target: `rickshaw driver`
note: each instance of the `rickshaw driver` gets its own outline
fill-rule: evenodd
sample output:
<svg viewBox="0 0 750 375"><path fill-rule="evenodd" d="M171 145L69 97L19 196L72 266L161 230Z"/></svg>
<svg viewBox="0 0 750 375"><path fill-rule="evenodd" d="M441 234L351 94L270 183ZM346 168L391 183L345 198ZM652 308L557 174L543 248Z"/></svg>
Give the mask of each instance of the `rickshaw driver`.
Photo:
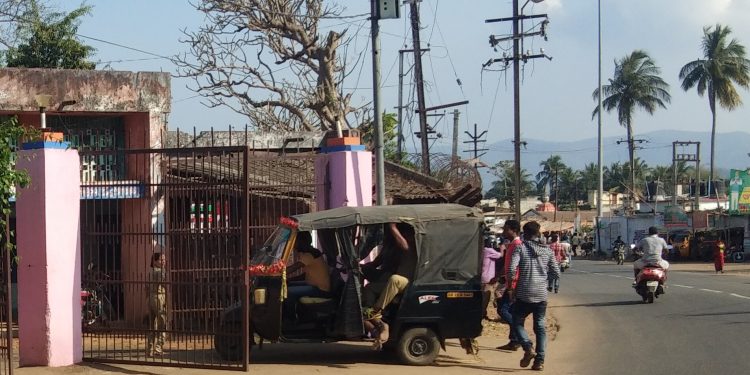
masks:
<svg viewBox="0 0 750 375"><path fill-rule="evenodd" d="M284 310L288 311L289 317L295 317L295 311L296 305L300 299L305 296L312 297L328 297L330 290L330 276L327 265L320 251L312 246L312 238L310 232L302 231L297 233L297 239L295 245L295 252L298 254L297 261L286 269L287 274L295 272L301 269L304 273L304 283L294 282L288 284L287 298L284 302Z"/></svg>

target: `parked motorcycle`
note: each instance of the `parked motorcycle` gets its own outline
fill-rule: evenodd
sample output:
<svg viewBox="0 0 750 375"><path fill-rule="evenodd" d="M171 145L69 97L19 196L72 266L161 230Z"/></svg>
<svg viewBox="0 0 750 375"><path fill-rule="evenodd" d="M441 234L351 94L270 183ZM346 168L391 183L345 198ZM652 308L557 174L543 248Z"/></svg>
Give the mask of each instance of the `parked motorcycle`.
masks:
<svg viewBox="0 0 750 375"><path fill-rule="evenodd" d="M95 324L103 315L103 303L95 290L86 288L80 291L81 303L81 311L82 323L84 327L91 326Z"/></svg>
<svg viewBox="0 0 750 375"><path fill-rule="evenodd" d="M95 276L89 276L93 283L86 283L92 285L84 285L80 292L81 304L81 317L83 327L89 327L99 322L105 325L111 317L112 307L111 303L105 294L103 285ZM89 264L87 268L89 275L94 275L93 264ZM99 273L97 277L109 278L107 274Z"/></svg>
<svg viewBox="0 0 750 375"><path fill-rule="evenodd" d="M663 286L666 279L666 274L665 270L657 266L645 266L639 273L636 279L636 283L635 287L636 291L642 298L644 302L653 303L655 298L658 298L659 294L664 294Z"/></svg>

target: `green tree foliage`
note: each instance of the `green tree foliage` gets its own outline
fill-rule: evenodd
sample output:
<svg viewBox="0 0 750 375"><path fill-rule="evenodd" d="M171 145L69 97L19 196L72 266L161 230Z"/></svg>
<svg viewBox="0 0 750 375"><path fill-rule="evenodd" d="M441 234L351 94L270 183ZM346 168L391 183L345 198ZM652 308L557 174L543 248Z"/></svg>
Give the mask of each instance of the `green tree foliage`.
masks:
<svg viewBox="0 0 750 375"><path fill-rule="evenodd" d="M5 53L7 67L42 68L69 69L94 69L96 64L88 60L96 50L92 47L84 44L76 37L81 17L90 13L92 7L83 5L69 13L55 12L46 12L39 7L36 1L32 1L30 8L17 23L20 42L17 46L12 47Z"/></svg>
<svg viewBox="0 0 750 375"><path fill-rule="evenodd" d="M576 208L579 201L587 201L588 193L594 191L598 188L598 169L596 163L589 163L580 170L576 170L566 166L564 160L558 155L551 155L548 159L540 163L540 170L536 175L536 183L532 182L527 172L523 170L523 198L534 193L539 194L538 186L557 186L550 193L551 200L561 210L572 210ZM636 158L634 162L635 168L636 185L644 189L646 182L660 181L667 195L674 194L673 165L651 167L640 158ZM496 198L500 201L506 201L513 202L514 171L512 161L501 162L490 168L490 172L497 178L492 184L492 188L485 194L485 198ZM603 166L603 187L605 192L629 194L630 163L614 162L608 166ZM683 161L679 161L676 165L678 179L677 184L686 185L694 176L694 168ZM704 178L707 173L703 172Z"/></svg>
<svg viewBox="0 0 750 375"><path fill-rule="evenodd" d="M396 114L384 112L382 116L384 141L384 155L386 160L396 163L411 167L414 166L407 160L405 152L400 159L399 158L397 147L398 138L397 129L398 123ZM362 135L362 141L370 150L374 150L375 140L375 136L373 124L371 121L359 127Z"/></svg>
<svg viewBox="0 0 750 375"><path fill-rule="evenodd" d="M634 162L635 158L635 147L633 139L633 115L636 108L640 108L652 115L658 107L666 108L665 104L670 102L669 86L659 75L661 71L652 58L645 51L637 50L615 62L615 70L613 78L609 79L609 84L602 86L604 98L602 103L603 109L609 112L613 110L617 110L619 123L627 129L627 134L630 164L630 191L635 197L637 190ZM600 89L595 89L593 93L594 100L598 99ZM593 116L598 115L598 106L593 111Z"/></svg>
<svg viewBox="0 0 750 375"><path fill-rule="evenodd" d="M514 164L509 161L502 161L489 168L491 172L498 179L492 183L492 188L485 194L485 198L496 198L499 202L508 201L513 210L515 192L514 169ZM526 170L521 169L521 196L526 198L534 189L534 184L531 179L531 175Z"/></svg>
<svg viewBox="0 0 750 375"><path fill-rule="evenodd" d="M11 118L0 119L0 232L4 236L9 224L7 221L12 209L10 199L15 193L16 187L26 187L30 181L28 174L24 171L17 171L15 167L16 159L15 146L20 139L24 139L31 134L32 131L20 125L15 117ZM11 250L12 241L6 238L5 245Z"/></svg>
<svg viewBox="0 0 750 375"><path fill-rule="evenodd" d="M703 58L692 61L683 66L680 71L679 77L682 81L681 86L685 92L696 86L698 94L702 97L707 91L709 104L712 115L712 124L710 162L710 181L714 180L714 159L716 122L716 104L717 100L722 107L730 111L742 105L741 97L734 87L735 84L747 89L750 84L750 61L746 57L745 47L735 39L730 40L731 28L718 24L713 27L704 27L703 32L702 46Z"/></svg>

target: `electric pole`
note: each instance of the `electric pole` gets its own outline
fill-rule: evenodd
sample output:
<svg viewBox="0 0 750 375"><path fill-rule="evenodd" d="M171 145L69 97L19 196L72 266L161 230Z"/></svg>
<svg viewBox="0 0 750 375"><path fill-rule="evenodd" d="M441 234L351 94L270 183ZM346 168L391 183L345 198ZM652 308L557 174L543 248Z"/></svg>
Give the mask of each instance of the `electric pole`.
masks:
<svg viewBox="0 0 750 375"><path fill-rule="evenodd" d="M397 157L400 162L403 158L403 123L402 125L403 117L402 113L405 107L403 104L403 78L405 75L403 72L403 55L407 52L415 52L415 49L401 49L399 52L399 88L398 95L397 118L398 124ZM419 49L419 53L431 51L428 47L427 49Z"/></svg>
<svg viewBox="0 0 750 375"><path fill-rule="evenodd" d="M482 66L485 67L490 65L495 62L503 62L507 64L512 61L513 65L514 99L514 174L515 203L514 201L515 215L517 220L521 220L521 156L520 121L520 62L526 63L529 59L539 58L543 57L551 60L552 58L547 56L542 49L539 54L521 53L521 41L526 37L537 35L543 36L546 40L546 27L548 23L546 14L532 15L522 15L523 8L519 12L519 0L512 0L513 16L508 18L492 19L485 20L485 23L512 21L512 37L500 38L496 38L494 35L490 36L490 44L493 48L500 42L512 39L513 45L513 49L512 56L495 59L491 59ZM527 33L522 30L521 21L525 19L532 19L535 18L546 18L541 24L541 31Z"/></svg>
<svg viewBox="0 0 750 375"><path fill-rule="evenodd" d="M452 142L452 160L458 159L458 155L457 153L458 147L458 136L459 120L459 116L460 112L456 109L454 109L453 127Z"/></svg>
<svg viewBox="0 0 750 375"><path fill-rule="evenodd" d="M415 74L417 95L418 107L418 112L420 125L422 161L422 172L426 175L430 175L429 150L427 122L427 118L425 108L425 103L421 53L415 53ZM413 49L418 51L421 49L419 23L419 17L418 0L411 0L410 7L411 24L413 41Z"/></svg>
<svg viewBox="0 0 750 375"><path fill-rule="evenodd" d="M479 148L479 143L487 142L482 138L486 135L487 131L486 130L479 134L478 135L477 124L474 124L474 132L473 134L466 131L465 132L471 140L469 141L465 141L462 143L472 143L474 147L470 150L466 150L463 152L473 152L474 156L474 162L477 169L478 167L478 158L484 155L488 148Z"/></svg>
<svg viewBox="0 0 750 375"><path fill-rule="evenodd" d="M693 212L697 212L699 209L700 185L700 142L690 141L675 141L673 144L673 171L675 192L674 190L673 204L677 204L676 195L677 177L676 162L681 161L695 162L695 189L694 187L695 198ZM677 147L684 147L695 146L695 152L677 153Z"/></svg>
<svg viewBox="0 0 750 375"><path fill-rule="evenodd" d="M630 208L631 214L635 209L636 194L635 179L635 157L636 143L640 144L648 141L644 139L639 139L629 138L626 140L619 140L616 142L618 145L622 143L627 143L630 160L629 159L630 171L630 186L629 188L631 197L630 202Z"/></svg>
<svg viewBox="0 0 750 375"><path fill-rule="evenodd" d="M380 76L380 50L379 27L379 19L384 18L399 18L399 7L395 0L371 0L371 15L370 15L372 35L372 58L373 80L373 100L375 135L376 175L376 205L385 205L384 151L384 142L381 103Z"/></svg>

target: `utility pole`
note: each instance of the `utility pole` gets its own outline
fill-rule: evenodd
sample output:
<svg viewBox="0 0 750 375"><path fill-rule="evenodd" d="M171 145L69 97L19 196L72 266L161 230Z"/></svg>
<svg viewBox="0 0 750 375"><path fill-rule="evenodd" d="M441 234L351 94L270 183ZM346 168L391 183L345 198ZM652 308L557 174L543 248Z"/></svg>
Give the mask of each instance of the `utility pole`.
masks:
<svg viewBox="0 0 750 375"><path fill-rule="evenodd" d="M380 47L379 30L378 5L375 0L371 0L371 17L372 51L373 85L373 96L375 135L376 177L376 203L378 206L385 205L384 168L384 147L382 115L381 105L380 74Z"/></svg>
<svg viewBox="0 0 750 375"><path fill-rule="evenodd" d="M418 106L420 127L422 160L422 172L426 175L430 175L430 166L427 120L425 108L425 103L421 53L415 53L415 72ZM419 17L418 0L411 0L410 9L411 24L413 41L413 50L421 50L419 24Z"/></svg>
<svg viewBox="0 0 750 375"><path fill-rule="evenodd" d="M403 104L403 79L405 75L403 71L403 55L407 52L415 52L415 49L401 49L399 52L399 84L397 114L398 128L397 151L397 156L399 161L403 159L403 139L404 141L403 132L403 110L405 106ZM419 53L431 51L427 48L425 49L419 49Z"/></svg>
<svg viewBox="0 0 750 375"><path fill-rule="evenodd" d="M515 200L514 205L516 218L520 223L521 217L521 210L520 206L521 196L521 167L520 138L520 68L518 59L519 55L519 48L520 38L519 40L518 0L513 0L513 25L512 29L513 35L513 52L514 62L513 66L514 84L514 159L515 163L514 168L514 188L515 192L514 196Z"/></svg>
<svg viewBox="0 0 750 375"><path fill-rule="evenodd" d="M515 213L516 220L521 220L520 204L521 198L521 152L520 125L520 61L526 62L529 59L544 57L551 60L542 50L540 54L533 55L529 53L521 54L520 43L524 37L535 35L540 35L546 38L546 26L549 21L546 20L541 23L541 31L537 32L527 33L522 30L520 25L520 21L525 19L542 18L547 18L546 14L523 16L519 10L519 0L512 0L513 15L509 18L491 19L486 20L485 23L497 22L512 21L512 29L513 53L511 57L506 57L495 59L491 59L482 66L485 67L495 62L513 62L514 102L514 176L515 201L514 203ZM499 42L510 38L495 38L494 35L490 37L490 43L492 47L496 46Z"/></svg>
<svg viewBox="0 0 750 375"><path fill-rule="evenodd" d="M699 210L700 184L700 142L690 141L675 141L673 144L673 166L674 170L673 173L675 180L675 193L676 191L676 183L677 177L675 161L689 161L695 162L695 169L696 173L695 178L695 187L694 194L695 192L693 212L697 212ZM677 153L676 149L678 146L683 147L695 146L695 151L692 153ZM676 196L673 200L676 204Z"/></svg>
<svg viewBox="0 0 750 375"><path fill-rule="evenodd" d="M630 186L629 188L631 197L630 202L631 207L630 208L631 214L635 207L636 194L635 179L635 155L636 143L640 144L648 141L644 139L639 139L629 138L626 140L619 140L616 142L618 145L622 143L626 143L628 144L630 172Z"/></svg>
<svg viewBox="0 0 750 375"><path fill-rule="evenodd" d="M384 141L382 117L382 111L380 83L381 79L380 74L380 55L379 18L399 18L399 7L394 0L371 0L371 13L370 17L371 23L372 45L373 92L373 98L375 134L376 174L376 205L385 205L384 153Z"/></svg>
<svg viewBox="0 0 750 375"><path fill-rule="evenodd" d="M473 134L466 131L465 132L471 140L469 141L465 141L462 143L472 143L474 147L470 150L466 150L463 152L473 152L474 156L475 164L478 169L478 164L477 162L479 157L483 156L488 149L486 148L479 148L478 144L481 143L486 142L486 140L482 139L486 134L487 132L486 130L479 134L478 135L477 124L474 124L474 132ZM478 152L482 152L481 154Z"/></svg>
<svg viewBox="0 0 750 375"><path fill-rule="evenodd" d="M403 56L404 50L399 50L399 83L398 96L397 119L397 158L400 163L403 159L403 147L402 143L403 137L403 115L402 117L403 109L403 76L404 78L403 69Z"/></svg>
<svg viewBox="0 0 750 375"><path fill-rule="evenodd" d="M453 128L453 133L452 138L453 136L452 149L452 160L458 159L458 136L459 120L459 116L460 112L456 109L454 109Z"/></svg>

